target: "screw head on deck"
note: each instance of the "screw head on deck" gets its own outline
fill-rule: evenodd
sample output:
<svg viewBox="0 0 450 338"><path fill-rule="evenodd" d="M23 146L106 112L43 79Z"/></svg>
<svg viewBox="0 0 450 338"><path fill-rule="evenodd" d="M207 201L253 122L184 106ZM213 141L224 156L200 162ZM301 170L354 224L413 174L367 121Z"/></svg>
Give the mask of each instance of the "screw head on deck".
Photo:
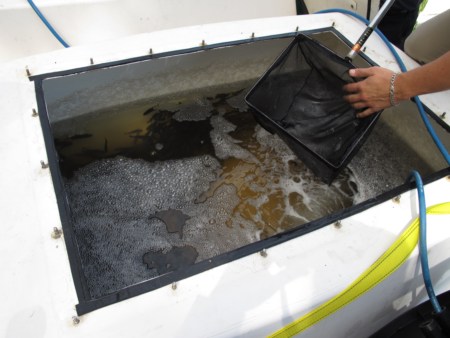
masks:
<svg viewBox="0 0 450 338"><path fill-rule="evenodd" d="M398 204L399 204L401 199L401 196L399 195L395 197L391 200L395 203Z"/></svg>
<svg viewBox="0 0 450 338"><path fill-rule="evenodd" d="M41 167L42 169L46 169L49 168L49 164L44 162L43 160L40 161Z"/></svg>
<svg viewBox="0 0 450 338"><path fill-rule="evenodd" d="M57 239L61 237L62 235L62 230L57 228L58 227L54 227L52 233L51 232L51 236L53 239Z"/></svg>

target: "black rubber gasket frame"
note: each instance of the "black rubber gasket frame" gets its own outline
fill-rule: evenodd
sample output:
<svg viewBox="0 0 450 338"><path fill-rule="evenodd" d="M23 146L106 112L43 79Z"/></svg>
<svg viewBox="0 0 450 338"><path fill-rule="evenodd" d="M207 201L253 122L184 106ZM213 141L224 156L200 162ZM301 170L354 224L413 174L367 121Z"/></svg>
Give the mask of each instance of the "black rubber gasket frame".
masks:
<svg viewBox="0 0 450 338"><path fill-rule="evenodd" d="M325 226L356 214L389 200L415 187L414 182L408 182L383 194L359 204L271 237L197 263L188 267L130 286L99 298L91 298L82 266L76 239L72 225L71 212L58 163L58 157L54 143L43 91L43 81L50 78L76 74L92 70L106 68L170 56L179 55L260 41L288 38L293 38L298 32L284 34L241 40L150 55L72 69L37 75L29 77L30 81L34 81L40 121L41 125L60 216L72 275L79 303L76 307L77 314L82 315L112 304L146 293L205 271L275 246L321 228ZM351 47L351 43L342 34L332 27L323 28L300 32L306 35L323 32L332 32ZM446 168L429 176L424 178L424 183L429 183L450 174L450 168ZM366 55L360 55L367 60L371 61Z"/></svg>

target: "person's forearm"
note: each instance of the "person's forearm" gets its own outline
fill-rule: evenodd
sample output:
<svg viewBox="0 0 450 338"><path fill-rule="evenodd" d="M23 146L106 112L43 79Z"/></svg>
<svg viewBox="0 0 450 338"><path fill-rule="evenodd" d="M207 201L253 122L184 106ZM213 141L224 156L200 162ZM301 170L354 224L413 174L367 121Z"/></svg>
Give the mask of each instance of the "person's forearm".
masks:
<svg viewBox="0 0 450 338"><path fill-rule="evenodd" d="M397 101L405 100L418 95L441 91L450 89L450 52L448 52L434 61L420 67L398 75L395 82L395 97Z"/></svg>
<svg viewBox="0 0 450 338"><path fill-rule="evenodd" d="M407 100L414 96L450 89L450 52L448 52L434 61L410 71L396 75L389 69L378 67L351 69L348 74L355 78L363 78L363 80L346 84L343 88L345 92L344 99L351 104L353 108L360 110L356 117L366 117L372 114L402 101Z"/></svg>

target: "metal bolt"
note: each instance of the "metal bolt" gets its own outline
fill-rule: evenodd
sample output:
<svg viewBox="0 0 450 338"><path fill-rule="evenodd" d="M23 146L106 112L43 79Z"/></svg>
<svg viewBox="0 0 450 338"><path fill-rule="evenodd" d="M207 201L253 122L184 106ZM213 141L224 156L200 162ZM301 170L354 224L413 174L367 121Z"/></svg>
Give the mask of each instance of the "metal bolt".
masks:
<svg viewBox="0 0 450 338"><path fill-rule="evenodd" d="M38 115L38 111L37 113L36 109L33 108L32 111L32 117L37 117Z"/></svg>
<svg viewBox="0 0 450 338"><path fill-rule="evenodd" d="M400 195L395 197L394 196L393 201L394 203L399 204L401 199L401 196Z"/></svg>
<svg viewBox="0 0 450 338"><path fill-rule="evenodd" d="M94 61L92 57L90 59L90 64L93 65L94 65Z"/></svg>
<svg viewBox="0 0 450 338"><path fill-rule="evenodd" d="M153 52L152 48L150 48L149 53L151 56L153 53Z"/></svg>
<svg viewBox="0 0 450 338"><path fill-rule="evenodd" d="M335 27L335 22L333 20L332 25L332 27Z"/></svg>
<svg viewBox="0 0 450 338"><path fill-rule="evenodd" d="M334 225L335 228L340 229L342 226L342 224L340 220L339 220L335 222Z"/></svg>
<svg viewBox="0 0 450 338"><path fill-rule="evenodd" d="M447 112L444 112L439 116L443 119L445 119L446 113Z"/></svg>
<svg viewBox="0 0 450 338"><path fill-rule="evenodd" d="M42 169L46 169L49 168L49 164L44 162L44 161L41 160L40 162L41 166Z"/></svg>
<svg viewBox="0 0 450 338"><path fill-rule="evenodd" d="M27 65L25 68L27 76L30 77L31 75L31 73Z"/></svg>
<svg viewBox="0 0 450 338"><path fill-rule="evenodd" d="M362 51L365 52L367 49L367 47L363 47Z"/></svg>
<svg viewBox="0 0 450 338"><path fill-rule="evenodd" d="M299 30L299 26L297 26L295 31L298 32Z"/></svg>
<svg viewBox="0 0 450 338"><path fill-rule="evenodd" d="M265 258L266 258L268 254L267 253L266 249L264 249L260 251L260 255Z"/></svg>
<svg viewBox="0 0 450 338"><path fill-rule="evenodd" d="M176 290L177 288L177 283L175 282L173 282L171 286L172 290Z"/></svg>
<svg viewBox="0 0 450 338"><path fill-rule="evenodd" d="M72 319L72 321L74 325L78 325L80 322L80 321L79 317L75 316L73 316Z"/></svg>
<svg viewBox="0 0 450 338"><path fill-rule="evenodd" d="M52 233L51 232L51 236L53 239L57 239L61 237L63 232L61 231L63 230L56 228L58 227L54 227Z"/></svg>
<svg viewBox="0 0 450 338"><path fill-rule="evenodd" d="M205 40L202 40L201 45L202 47L206 46L206 44Z"/></svg>
<svg viewBox="0 0 450 338"><path fill-rule="evenodd" d="M252 39L255 38L255 33L253 31L251 37Z"/></svg>

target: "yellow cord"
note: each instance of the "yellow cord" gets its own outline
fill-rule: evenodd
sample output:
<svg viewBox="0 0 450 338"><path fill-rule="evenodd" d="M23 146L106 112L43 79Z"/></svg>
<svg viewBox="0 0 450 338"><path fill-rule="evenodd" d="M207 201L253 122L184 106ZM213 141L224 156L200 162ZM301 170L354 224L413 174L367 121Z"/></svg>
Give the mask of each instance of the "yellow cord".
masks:
<svg viewBox="0 0 450 338"><path fill-rule="evenodd" d="M380 283L400 266L404 263L416 246L419 238L419 218L416 218L400 236L389 248L385 253L350 285L344 290L336 296L305 315L272 334L268 337L291 337L307 329L328 316L340 309ZM450 214L450 201L427 208L427 214Z"/></svg>

